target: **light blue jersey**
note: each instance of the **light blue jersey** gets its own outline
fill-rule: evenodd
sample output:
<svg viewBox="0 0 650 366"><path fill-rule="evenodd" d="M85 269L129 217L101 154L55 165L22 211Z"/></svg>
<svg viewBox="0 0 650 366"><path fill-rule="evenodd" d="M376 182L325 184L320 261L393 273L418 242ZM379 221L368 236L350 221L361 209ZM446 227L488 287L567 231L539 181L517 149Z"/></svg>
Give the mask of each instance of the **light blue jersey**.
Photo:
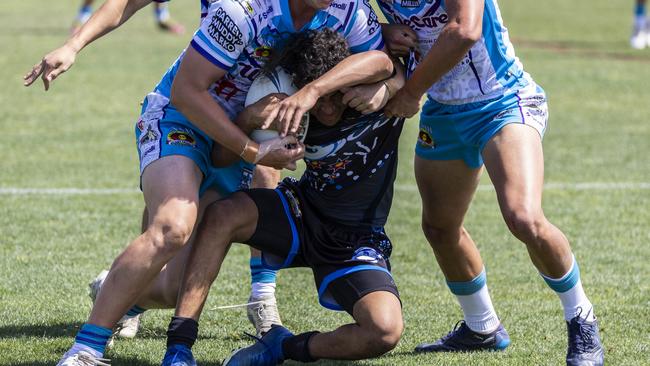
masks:
<svg viewBox="0 0 650 366"><path fill-rule="evenodd" d="M191 41L191 47L216 66L228 71L225 77L211 87L211 94L232 117L242 110L248 89L258 75L274 49L281 48L287 37L293 33L310 29L332 28L343 34L353 53L384 48L377 16L370 7L369 1L339 0L334 1L329 8L320 11L300 30L294 29L289 7L288 0L218 0L211 3L207 15ZM182 53L157 86L154 92L169 97L172 83L183 56Z"/></svg>
<svg viewBox="0 0 650 366"><path fill-rule="evenodd" d="M259 74L274 49L280 49L290 34L310 29L333 28L344 36L353 53L382 49L383 42L377 17L370 6L368 0L336 0L327 9L320 11L300 30L294 30L288 0L219 0L213 1L201 0L202 10L206 10L200 27L194 35L190 46L214 65L227 71L226 75L210 87L210 93L232 120L243 109L246 95L253 81ZM184 51L163 77L153 92L147 96L140 118L135 128L141 173L153 162L165 156L182 155L191 159L203 173L204 178L200 192L210 188L226 195L251 184L253 166L241 161L228 168L218 169L212 167L210 154L214 143L211 138L193 124L170 103L171 86L183 57Z"/></svg>
<svg viewBox="0 0 650 366"><path fill-rule="evenodd" d="M508 90L522 88L531 82L530 77L524 72L523 67L516 56L503 20L496 0L485 0L482 38L476 42L460 63L445 75L428 90L428 97L432 100L446 104L462 104L488 100L506 94ZM377 0L380 8L390 22L410 26L418 35L418 49L410 54L409 69L411 73L436 41L449 19L443 0Z"/></svg>

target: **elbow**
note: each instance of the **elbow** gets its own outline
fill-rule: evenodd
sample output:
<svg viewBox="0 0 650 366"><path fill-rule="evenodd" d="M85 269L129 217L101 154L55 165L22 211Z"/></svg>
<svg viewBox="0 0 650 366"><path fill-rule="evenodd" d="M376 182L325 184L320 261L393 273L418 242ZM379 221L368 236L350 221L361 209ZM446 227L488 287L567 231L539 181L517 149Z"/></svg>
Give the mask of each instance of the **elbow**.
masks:
<svg viewBox="0 0 650 366"><path fill-rule="evenodd" d="M471 47L482 38L482 24L473 24L471 25L459 25L456 31L456 37L459 42L465 46Z"/></svg>

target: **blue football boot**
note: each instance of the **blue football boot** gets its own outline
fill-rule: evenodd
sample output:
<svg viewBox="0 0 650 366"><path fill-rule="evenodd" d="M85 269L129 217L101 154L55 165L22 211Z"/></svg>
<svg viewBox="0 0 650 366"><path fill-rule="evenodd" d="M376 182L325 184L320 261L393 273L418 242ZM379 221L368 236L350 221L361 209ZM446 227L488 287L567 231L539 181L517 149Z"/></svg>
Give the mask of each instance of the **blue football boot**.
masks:
<svg viewBox="0 0 650 366"><path fill-rule="evenodd" d="M284 360L282 348L283 340L294 335L289 330L282 326L277 325L273 325L271 329L260 338L251 336L257 340L253 345L236 350L223 362L222 366L269 366L281 364Z"/></svg>
<svg viewBox="0 0 650 366"><path fill-rule="evenodd" d="M604 363L604 350L600 340L598 324L596 320L590 322L578 315L567 322L568 334L568 347L566 359L567 366L602 366Z"/></svg>
<svg viewBox="0 0 650 366"><path fill-rule="evenodd" d="M161 366L195 366L197 365L190 348L184 345L176 344L168 348L165 355Z"/></svg>
<svg viewBox="0 0 650 366"><path fill-rule="evenodd" d="M468 327L464 321L459 321L451 332L437 341L430 343L424 343L419 345L415 348L415 352L458 352L481 351L485 350L492 351L501 351L508 347L510 343L510 338L504 327L501 324L494 332L487 334L481 334L473 331Z"/></svg>

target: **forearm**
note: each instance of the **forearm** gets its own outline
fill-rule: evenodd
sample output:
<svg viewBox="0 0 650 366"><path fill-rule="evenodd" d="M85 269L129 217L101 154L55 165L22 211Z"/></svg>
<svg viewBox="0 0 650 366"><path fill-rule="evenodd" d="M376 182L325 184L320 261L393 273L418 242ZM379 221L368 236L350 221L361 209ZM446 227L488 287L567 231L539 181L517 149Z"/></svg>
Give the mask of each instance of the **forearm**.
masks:
<svg viewBox="0 0 650 366"><path fill-rule="evenodd" d="M253 156L246 156L245 160L251 162L255 159L257 144L248 138L244 132L237 126L231 122L228 116L213 98L207 90L198 90L190 88L179 87L175 81L172 88L172 104L197 127L205 133L218 144L238 155L246 148L255 150Z"/></svg>
<svg viewBox="0 0 650 366"><path fill-rule="evenodd" d="M217 143L215 143L212 153L212 161L214 166L219 167L223 167L231 165L240 159L239 154L228 149ZM249 119L249 112L250 108L246 108L238 115L235 124L246 136L250 135L254 128L252 124L248 123Z"/></svg>
<svg viewBox="0 0 650 366"><path fill-rule="evenodd" d="M382 51L369 51L361 53L355 54L346 58L330 70L317 79L307 85L316 90L321 97L346 87L355 86L361 84L368 84L380 81L389 77L393 72L393 64L389 57Z"/></svg>
<svg viewBox="0 0 650 366"><path fill-rule="evenodd" d="M92 16L81 28L81 29L70 37L66 42L66 46L70 47L78 52L90 43L115 29L128 20L132 15L145 6L149 4L152 0L107 0Z"/></svg>
<svg viewBox="0 0 650 366"><path fill-rule="evenodd" d="M383 82L388 90L389 95L388 99L392 98L396 93L399 90L405 86L406 80L406 73L405 68L401 62L398 58L391 58L393 63L393 67L395 71L393 76L383 81Z"/></svg>

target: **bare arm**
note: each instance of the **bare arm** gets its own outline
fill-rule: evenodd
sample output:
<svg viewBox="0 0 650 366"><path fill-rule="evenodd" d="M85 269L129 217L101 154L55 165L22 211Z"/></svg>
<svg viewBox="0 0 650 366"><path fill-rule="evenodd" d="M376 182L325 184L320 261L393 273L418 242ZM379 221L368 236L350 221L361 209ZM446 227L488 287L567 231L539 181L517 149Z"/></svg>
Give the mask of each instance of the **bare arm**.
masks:
<svg viewBox="0 0 650 366"><path fill-rule="evenodd" d="M283 144L278 142L269 150L271 142L258 144L253 141L237 126L231 121L225 112L208 91L211 85L222 78L227 71L214 65L197 52L193 47L189 47L182 61L173 83L171 94L171 103L191 121L217 143L241 157L246 161L282 169L302 157L302 148L292 149L281 148L288 144L296 144L298 140L288 138Z"/></svg>
<svg viewBox="0 0 650 366"><path fill-rule="evenodd" d="M296 132L300 122L301 116L312 108L320 97L353 85L372 83L389 78L393 71L393 65L391 60L383 51L368 51L349 56L333 68L314 81L308 84L296 93L282 101L267 118L262 128L267 128L275 119L281 136Z"/></svg>
<svg viewBox="0 0 650 366"><path fill-rule="evenodd" d="M45 90L49 90L50 82L61 74L65 72L74 64L77 54L87 45L118 27L129 19L136 12L151 2L151 0L107 0L78 31L74 34L60 47L45 55L41 61L33 66L32 70L24 76L24 86L31 86L40 76L43 82Z"/></svg>
<svg viewBox="0 0 650 366"><path fill-rule="evenodd" d="M451 0L446 2L449 21L426 56L418 66L403 88L398 91L396 96L388 103L386 109L389 114L404 117L410 117L419 111L419 103L422 96L430 87L462 60L469 50L482 37L482 20L484 8L484 0Z"/></svg>

